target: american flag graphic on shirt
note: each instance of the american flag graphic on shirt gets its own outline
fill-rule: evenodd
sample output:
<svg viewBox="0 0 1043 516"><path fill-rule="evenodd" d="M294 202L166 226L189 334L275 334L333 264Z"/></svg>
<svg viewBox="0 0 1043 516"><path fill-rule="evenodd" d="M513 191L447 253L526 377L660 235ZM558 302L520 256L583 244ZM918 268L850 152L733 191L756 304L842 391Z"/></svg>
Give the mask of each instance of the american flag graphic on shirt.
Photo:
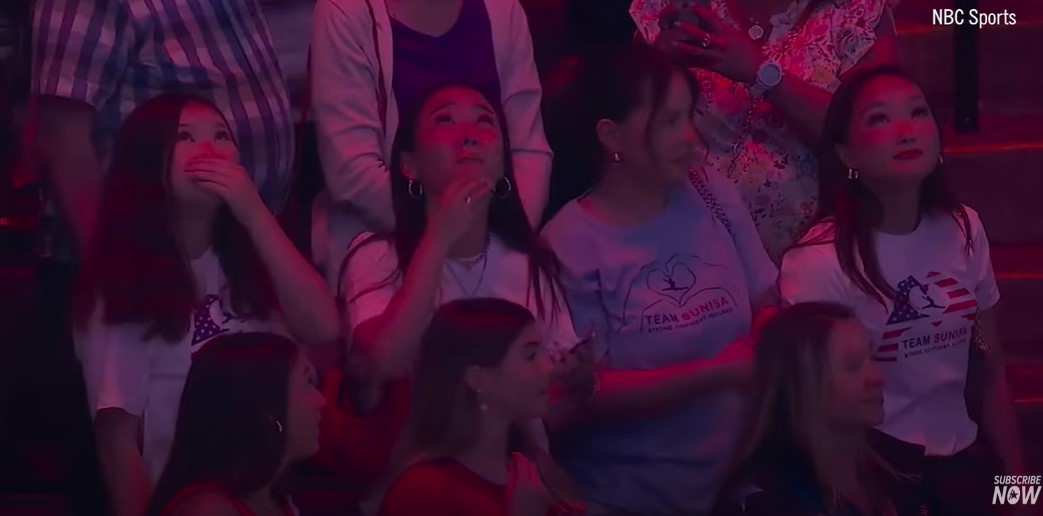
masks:
<svg viewBox="0 0 1043 516"><path fill-rule="evenodd" d="M929 272L923 283L911 275L897 285L894 306L885 327L883 337L874 358L878 362L896 362L902 353L901 342L916 336L917 330L938 328L948 318L957 317L973 321L977 315L977 302L973 292L962 286L957 280L937 272Z"/></svg>
<svg viewBox="0 0 1043 516"><path fill-rule="evenodd" d="M207 294L196 306L193 316L193 334L191 344L193 352L197 351L199 345L229 330L222 325L233 317L223 310L220 297L214 294ZM214 315L215 309L219 315L220 320L216 319Z"/></svg>

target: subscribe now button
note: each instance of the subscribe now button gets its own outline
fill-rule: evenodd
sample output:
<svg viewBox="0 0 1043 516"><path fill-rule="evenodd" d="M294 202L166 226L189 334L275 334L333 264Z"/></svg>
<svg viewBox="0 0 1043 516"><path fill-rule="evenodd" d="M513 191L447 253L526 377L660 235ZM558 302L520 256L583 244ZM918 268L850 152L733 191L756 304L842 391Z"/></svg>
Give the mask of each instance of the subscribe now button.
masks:
<svg viewBox="0 0 1043 516"><path fill-rule="evenodd" d="M1033 476L995 476L995 483L993 499L993 505L1035 505L1039 497L1041 489L1041 475Z"/></svg>

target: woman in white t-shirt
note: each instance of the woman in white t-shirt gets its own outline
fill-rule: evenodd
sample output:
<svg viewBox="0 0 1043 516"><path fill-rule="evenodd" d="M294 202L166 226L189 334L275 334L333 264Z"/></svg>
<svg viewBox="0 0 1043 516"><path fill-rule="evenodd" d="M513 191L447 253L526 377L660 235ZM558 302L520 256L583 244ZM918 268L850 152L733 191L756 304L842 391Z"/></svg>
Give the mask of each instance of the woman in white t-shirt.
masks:
<svg viewBox="0 0 1043 516"><path fill-rule="evenodd" d="M456 299L482 297L504 299L528 308L535 315L551 353L573 348L577 340L557 283L557 261L553 253L541 244L527 220L514 183L508 143L500 111L473 87L443 86L422 97L416 112L404 117L395 142L391 172L392 200L396 217L396 230L389 235L363 233L353 241L342 266L341 280L344 324L350 336L345 382L336 379L336 370L327 379L327 385L349 385L350 402L338 393L324 424L325 461L364 483L372 483L384 468L409 409L410 377L419 354L420 338L437 306Z"/></svg>
<svg viewBox="0 0 1043 516"><path fill-rule="evenodd" d="M85 378L90 409L94 418L99 454L116 515L142 513L151 488L165 464L172 442L179 402L194 352L216 335L246 331L268 331L284 326L298 342L313 344L334 343L340 330L333 297L324 281L298 252L268 211L240 163L232 129L224 117L208 100L170 93L151 100L136 109L124 123L117 137L114 161L103 186L99 230L78 278L74 340Z"/></svg>
<svg viewBox="0 0 1043 516"><path fill-rule="evenodd" d="M821 165L821 206L816 223L784 258L780 278L780 292L786 302L833 301L852 307L875 341L874 357L885 373L885 419L878 429L895 439L926 448L920 471L922 492L931 513L990 515L992 488L988 444L999 454L1010 474L1022 474L1024 466L1012 400L1008 390L995 316L999 294L991 265L988 240L977 213L959 203L945 185L938 125L919 87L897 68L884 67L857 74L844 83L835 95L828 114ZM979 439L979 427L968 414L965 391L970 356L983 350L985 400L981 423L989 444Z"/></svg>

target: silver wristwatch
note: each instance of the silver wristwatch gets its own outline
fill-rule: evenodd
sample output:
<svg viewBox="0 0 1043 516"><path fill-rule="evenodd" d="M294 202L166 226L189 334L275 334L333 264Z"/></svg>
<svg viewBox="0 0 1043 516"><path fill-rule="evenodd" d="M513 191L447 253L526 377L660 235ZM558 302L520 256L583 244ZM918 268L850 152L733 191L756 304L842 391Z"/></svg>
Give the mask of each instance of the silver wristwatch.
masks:
<svg viewBox="0 0 1043 516"><path fill-rule="evenodd" d="M757 71L755 84L750 87L750 93L756 97L763 97L765 93L777 86L781 83L784 73L780 65L769 60L764 62Z"/></svg>

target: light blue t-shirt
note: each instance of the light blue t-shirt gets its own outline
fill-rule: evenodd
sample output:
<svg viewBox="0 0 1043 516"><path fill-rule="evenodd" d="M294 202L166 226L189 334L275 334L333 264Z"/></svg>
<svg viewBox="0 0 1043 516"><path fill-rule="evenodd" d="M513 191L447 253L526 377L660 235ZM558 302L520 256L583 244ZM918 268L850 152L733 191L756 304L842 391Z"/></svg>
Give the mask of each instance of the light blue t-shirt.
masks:
<svg viewBox="0 0 1043 516"><path fill-rule="evenodd" d="M686 182L672 193L664 212L644 225L624 227L610 226L593 217L574 200L563 208L543 232L560 258L575 328L581 336L597 331L595 356L612 369L652 369L710 357L750 331L752 319L751 301L774 288L778 271L767 255L748 212L731 182L711 175L706 182L731 226L731 234L693 186ZM724 391L693 400L689 405L655 419L620 421L596 427L585 426L560 440L556 455L593 503L627 514L656 515L698 514L710 509L739 434L742 400L736 391Z"/></svg>

